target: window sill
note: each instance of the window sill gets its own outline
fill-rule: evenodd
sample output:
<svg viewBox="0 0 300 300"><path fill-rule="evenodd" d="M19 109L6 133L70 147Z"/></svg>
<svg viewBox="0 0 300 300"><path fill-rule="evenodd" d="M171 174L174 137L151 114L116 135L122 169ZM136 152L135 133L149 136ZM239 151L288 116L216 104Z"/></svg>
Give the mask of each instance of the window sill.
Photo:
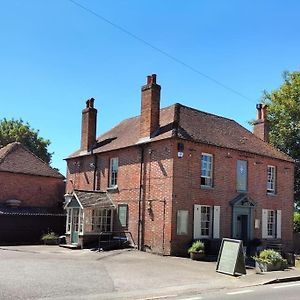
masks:
<svg viewBox="0 0 300 300"><path fill-rule="evenodd" d="M119 192L118 186L113 186L115 187L109 187L107 188L107 192L111 193L115 193Z"/></svg>
<svg viewBox="0 0 300 300"><path fill-rule="evenodd" d="M201 185L200 188L206 190L212 190L215 189L211 186L209 186Z"/></svg>
<svg viewBox="0 0 300 300"><path fill-rule="evenodd" d="M267 195L272 197L277 196L277 194L272 192L267 192Z"/></svg>

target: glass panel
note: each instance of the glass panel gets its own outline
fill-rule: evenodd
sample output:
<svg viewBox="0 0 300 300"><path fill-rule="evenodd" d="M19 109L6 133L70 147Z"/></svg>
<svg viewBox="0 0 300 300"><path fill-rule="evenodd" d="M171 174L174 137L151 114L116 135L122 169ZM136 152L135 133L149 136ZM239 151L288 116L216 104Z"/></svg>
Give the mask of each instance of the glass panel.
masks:
<svg viewBox="0 0 300 300"><path fill-rule="evenodd" d="M209 206L201 206L201 220L200 224L201 228L201 235L207 237L211 236L210 235L211 229L211 207Z"/></svg>
<svg viewBox="0 0 300 300"><path fill-rule="evenodd" d="M237 160L237 180L236 185L237 183L237 190L240 191L246 191L247 189L247 161L241 160Z"/></svg>
<svg viewBox="0 0 300 300"><path fill-rule="evenodd" d="M211 187L212 185L212 165L213 159L212 155L208 154L202 154L201 157L201 185Z"/></svg>
<svg viewBox="0 0 300 300"><path fill-rule="evenodd" d="M118 213L119 221L122 227L126 227L127 225L127 218L128 208L127 204L120 204L118 207Z"/></svg>
<svg viewBox="0 0 300 300"><path fill-rule="evenodd" d="M178 210L177 213L177 235L186 235L188 232L188 211L186 210Z"/></svg>
<svg viewBox="0 0 300 300"><path fill-rule="evenodd" d="M112 187L118 186L117 185L118 169L118 158L112 158L110 161L110 181L109 186Z"/></svg>

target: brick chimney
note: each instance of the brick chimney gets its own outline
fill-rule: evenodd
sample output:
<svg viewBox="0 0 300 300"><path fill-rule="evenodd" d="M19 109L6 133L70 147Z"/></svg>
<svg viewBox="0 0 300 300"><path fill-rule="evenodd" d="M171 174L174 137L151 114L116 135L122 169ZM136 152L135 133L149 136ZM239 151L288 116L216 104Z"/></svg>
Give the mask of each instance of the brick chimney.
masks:
<svg viewBox="0 0 300 300"><path fill-rule="evenodd" d="M267 118L267 105L263 104L258 104L256 105L257 113L257 120L254 121L253 126L253 132L257 137L266 142L269 142L269 126Z"/></svg>
<svg viewBox="0 0 300 300"><path fill-rule="evenodd" d="M86 151L90 151L92 147L96 140L96 125L97 111L94 107L94 98L93 98L86 100L86 108L82 110L82 119L81 140L81 150Z"/></svg>
<svg viewBox="0 0 300 300"><path fill-rule="evenodd" d="M160 94L161 86L156 83L156 74L151 74L153 75L147 76L147 84L141 87L141 106L140 129L140 138L147 138L152 137L156 135L158 131L160 126L159 122L160 110Z"/></svg>

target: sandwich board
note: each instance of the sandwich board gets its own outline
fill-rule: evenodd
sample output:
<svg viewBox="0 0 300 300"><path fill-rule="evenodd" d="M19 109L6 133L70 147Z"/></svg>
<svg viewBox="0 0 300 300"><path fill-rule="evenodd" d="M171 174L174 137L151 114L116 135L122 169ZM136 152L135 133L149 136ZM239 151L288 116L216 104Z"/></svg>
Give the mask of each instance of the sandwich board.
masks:
<svg viewBox="0 0 300 300"><path fill-rule="evenodd" d="M243 250L243 242L240 240L231 239L227 238L223 238L219 253L216 267L216 271L222 273L235 276L236 275L241 275L246 274L245 262L245 258Z"/></svg>

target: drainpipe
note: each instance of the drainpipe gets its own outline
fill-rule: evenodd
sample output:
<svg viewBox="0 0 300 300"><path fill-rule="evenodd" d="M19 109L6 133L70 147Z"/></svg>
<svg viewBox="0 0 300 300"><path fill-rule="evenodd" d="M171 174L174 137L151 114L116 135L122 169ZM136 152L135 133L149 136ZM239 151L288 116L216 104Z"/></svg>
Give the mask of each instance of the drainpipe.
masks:
<svg viewBox="0 0 300 300"><path fill-rule="evenodd" d="M93 182L93 189L95 192L96 188L96 180L97 170L98 158L96 154L93 154L94 160L94 167Z"/></svg>
<svg viewBox="0 0 300 300"><path fill-rule="evenodd" d="M139 193L138 212L138 250L141 250L142 236L143 229L142 226L142 204L143 186L143 173L144 155L144 145L140 145L141 154L140 167L139 189Z"/></svg>

